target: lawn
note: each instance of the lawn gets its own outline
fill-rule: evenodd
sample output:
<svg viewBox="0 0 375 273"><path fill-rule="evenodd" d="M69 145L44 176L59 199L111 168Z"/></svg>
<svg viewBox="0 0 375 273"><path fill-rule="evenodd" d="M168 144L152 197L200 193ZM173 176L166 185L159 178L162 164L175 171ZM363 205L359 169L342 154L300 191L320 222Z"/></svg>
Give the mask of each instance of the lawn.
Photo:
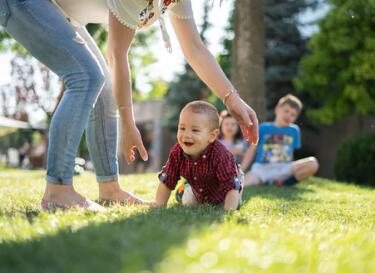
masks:
<svg viewBox="0 0 375 273"><path fill-rule="evenodd" d="M197 272L269 272L278 273L307 272L332 273L336 272L365 273L375 272L375 189L315 178L306 181L293 188L261 187L245 190L244 203L240 210L233 213L225 213L220 209L207 206L187 208L180 207L173 201L167 209L149 209L142 207L114 207L103 213L89 213L80 209L48 213L39 211L39 202L44 188L43 171L22 171L1 169L0 174L0 273L52 272L81 273L160 272L164 273ZM157 185L156 174L121 176L121 184L127 189L147 199L152 199ZM87 173L76 179L75 184L79 192L92 199L98 197L94 175Z"/></svg>

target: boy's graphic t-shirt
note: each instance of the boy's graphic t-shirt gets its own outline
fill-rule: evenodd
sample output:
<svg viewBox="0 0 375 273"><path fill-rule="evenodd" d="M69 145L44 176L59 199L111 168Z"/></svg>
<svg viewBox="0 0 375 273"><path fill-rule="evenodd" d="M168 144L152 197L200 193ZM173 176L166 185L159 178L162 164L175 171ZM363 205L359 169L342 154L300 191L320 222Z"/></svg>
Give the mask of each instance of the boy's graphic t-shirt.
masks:
<svg viewBox="0 0 375 273"><path fill-rule="evenodd" d="M274 123L270 122L261 123L259 127L259 144L258 142L256 161L258 163L276 163L289 162L293 161L293 155L294 149L298 149L301 145L300 134L300 130L298 126L294 124L292 124L286 127L277 127Z"/></svg>

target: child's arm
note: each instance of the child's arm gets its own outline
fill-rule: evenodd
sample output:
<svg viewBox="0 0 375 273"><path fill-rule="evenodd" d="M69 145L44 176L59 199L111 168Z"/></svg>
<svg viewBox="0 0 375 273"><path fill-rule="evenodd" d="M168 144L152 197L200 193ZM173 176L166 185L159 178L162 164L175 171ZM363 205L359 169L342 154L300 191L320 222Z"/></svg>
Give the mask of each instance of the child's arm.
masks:
<svg viewBox="0 0 375 273"><path fill-rule="evenodd" d="M238 207L240 198L240 194L239 190L235 189L228 191L225 197L224 206L224 210L236 210Z"/></svg>
<svg viewBox="0 0 375 273"><path fill-rule="evenodd" d="M159 186L157 190L154 207L166 207L167 204L171 193L171 191L163 182L159 183Z"/></svg>
<svg viewBox="0 0 375 273"><path fill-rule="evenodd" d="M241 168L244 172L248 167L249 165L253 160L256 153L257 147L257 145L250 145L250 146L246 152L245 153L243 159L241 163Z"/></svg>
<svg viewBox="0 0 375 273"><path fill-rule="evenodd" d="M242 155L244 154L244 149L242 145L236 145L235 147L227 149L235 156Z"/></svg>

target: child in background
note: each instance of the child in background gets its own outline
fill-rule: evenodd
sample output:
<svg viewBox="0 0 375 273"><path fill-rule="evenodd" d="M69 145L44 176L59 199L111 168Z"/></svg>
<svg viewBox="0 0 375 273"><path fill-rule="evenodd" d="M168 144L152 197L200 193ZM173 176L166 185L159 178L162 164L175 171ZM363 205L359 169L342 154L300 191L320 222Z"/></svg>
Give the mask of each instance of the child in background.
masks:
<svg viewBox="0 0 375 273"><path fill-rule="evenodd" d="M159 174L160 183L157 191L155 205L157 207L162 207L166 206L172 190L174 190L181 176L188 182L185 186L182 196L182 204L186 206L206 203L215 205L224 204L224 210L234 210L239 207L242 191L242 177L233 156L217 139L219 132L219 116L215 107L207 102L199 101L195 101L186 105L181 111L179 120L177 138L178 142L172 148L167 162Z"/></svg>
<svg viewBox="0 0 375 273"><path fill-rule="evenodd" d="M237 122L228 111L225 110L220 113L220 131L219 140L227 149L227 150L231 152L235 158L237 163L240 164L243 158L243 156L248 148L248 142L244 139L241 131L239 126Z"/></svg>
<svg viewBox="0 0 375 273"><path fill-rule="evenodd" d="M251 145L245 155L241 167L244 171L256 156L255 162L250 171L245 176L244 186L252 186L262 184L274 184L279 186L286 185L292 185L315 174L318 169L318 160L314 157L310 157L295 161L293 161L293 157L294 149L298 149L301 145L300 138L300 130L298 125L294 124L303 107L301 101L296 97L289 94L280 99L275 109L275 120L272 122L261 123L259 127L259 141L258 145Z"/></svg>

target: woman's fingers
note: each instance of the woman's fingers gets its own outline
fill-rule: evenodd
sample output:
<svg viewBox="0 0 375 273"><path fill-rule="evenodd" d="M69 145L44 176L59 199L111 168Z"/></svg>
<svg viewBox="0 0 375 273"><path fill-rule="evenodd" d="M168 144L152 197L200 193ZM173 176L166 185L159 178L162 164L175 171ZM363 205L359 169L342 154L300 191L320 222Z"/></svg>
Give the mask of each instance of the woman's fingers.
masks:
<svg viewBox="0 0 375 273"><path fill-rule="evenodd" d="M141 157L144 161L147 161L148 159L148 155L147 151L144 146L140 136L137 138L136 143L138 144L130 146L126 148L126 157L128 165L129 165L136 159L136 155L134 149L137 149Z"/></svg>
<svg viewBox="0 0 375 273"><path fill-rule="evenodd" d="M253 110L249 112L249 116L251 120L252 124L249 129L249 131L252 137L251 142L253 144L258 144L259 135L258 128L258 121L256 113Z"/></svg>
<svg viewBox="0 0 375 273"><path fill-rule="evenodd" d="M253 143L253 138L251 128L249 125L242 125L244 126L240 126L244 137L248 142Z"/></svg>
<svg viewBox="0 0 375 273"><path fill-rule="evenodd" d="M241 118L242 116L242 122L240 122L244 124L244 126L249 127L253 125L253 123L251 119L250 118L250 113L247 111L242 111L244 112L240 113Z"/></svg>
<svg viewBox="0 0 375 273"><path fill-rule="evenodd" d="M257 144L258 142L258 120L255 111L250 107L240 98L239 98L237 106L236 105L232 105L232 109L228 109L234 114L234 116L238 121L240 125L242 132L244 136L249 142L253 144Z"/></svg>
<svg viewBox="0 0 375 273"><path fill-rule="evenodd" d="M137 147L138 150L141 157L144 161L147 161L148 159L148 155L147 151L144 146L142 142L142 140L139 140Z"/></svg>
<svg viewBox="0 0 375 273"><path fill-rule="evenodd" d="M127 156L126 154L127 164L130 165L135 159L135 154L132 146L131 148L127 148Z"/></svg>

